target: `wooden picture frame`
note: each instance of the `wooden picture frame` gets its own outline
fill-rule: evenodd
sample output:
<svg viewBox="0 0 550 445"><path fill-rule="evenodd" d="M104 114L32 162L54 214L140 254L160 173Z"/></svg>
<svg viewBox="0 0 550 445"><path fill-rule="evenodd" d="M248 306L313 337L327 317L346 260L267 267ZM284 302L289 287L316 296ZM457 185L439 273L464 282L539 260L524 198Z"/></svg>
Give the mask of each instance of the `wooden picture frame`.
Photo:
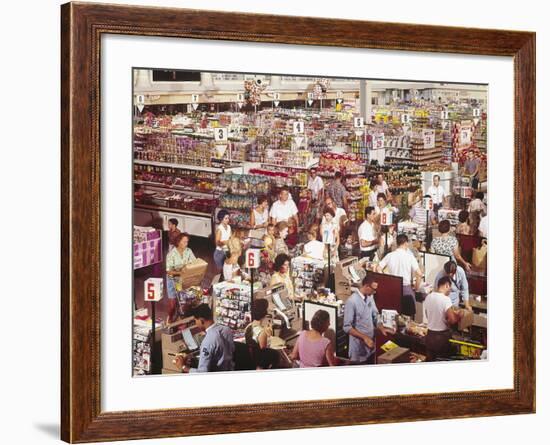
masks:
<svg viewBox="0 0 550 445"><path fill-rule="evenodd" d="M282 16L94 4L67 3L61 6L62 116L61 243L61 327L62 331L61 380L61 438L69 443L300 428L528 413L535 410L535 33L524 32ZM103 34L117 34L346 47L504 56L513 56L515 80L514 284L514 389L295 402L126 412L102 412L100 406L100 180L100 39Z"/></svg>

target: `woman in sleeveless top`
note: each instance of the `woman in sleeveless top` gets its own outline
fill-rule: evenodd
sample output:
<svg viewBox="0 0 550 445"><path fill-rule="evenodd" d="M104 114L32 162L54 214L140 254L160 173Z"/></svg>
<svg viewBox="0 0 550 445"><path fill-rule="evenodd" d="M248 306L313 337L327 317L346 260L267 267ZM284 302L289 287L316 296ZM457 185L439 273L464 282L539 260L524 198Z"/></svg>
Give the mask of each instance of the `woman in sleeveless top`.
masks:
<svg viewBox="0 0 550 445"><path fill-rule="evenodd" d="M218 218L219 224L216 229L215 236L215 242L216 246L213 257L215 265L217 266L218 272L222 270L228 248L227 244L231 236L231 228L229 224L229 212L226 210L221 210L218 214Z"/></svg>
<svg viewBox="0 0 550 445"><path fill-rule="evenodd" d="M330 323L330 317L328 312L322 309L315 312L310 322L311 329L308 331L302 331L297 341L291 354L291 359L299 361L300 367L310 367L335 366L338 364L331 341L322 335L328 330Z"/></svg>
<svg viewBox="0 0 550 445"><path fill-rule="evenodd" d="M258 199L258 204L256 208L252 209L250 216L250 224L251 228L250 233L250 237L255 238L261 239L265 235L267 226L269 221L268 200L266 196L259 196Z"/></svg>

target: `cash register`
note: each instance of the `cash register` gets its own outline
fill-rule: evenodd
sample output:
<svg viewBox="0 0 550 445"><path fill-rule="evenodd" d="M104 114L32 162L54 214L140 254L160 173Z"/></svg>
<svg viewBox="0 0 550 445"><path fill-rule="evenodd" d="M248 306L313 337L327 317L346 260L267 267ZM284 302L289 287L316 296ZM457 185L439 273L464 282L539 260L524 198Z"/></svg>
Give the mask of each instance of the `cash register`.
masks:
<svg viewBox="0 0 550 445"><path fill-rule="evenodd" d="M368 262L367 258L358 259L358 257L352 256L338 262L335 268L335 293L337 298L345 301L353 293L353 289L360 287L362 281L366 274L366 266Z"/></svg>
<svg viewBox="0 0 550 445"><path fill-rule="evenodd" d="M265 298L269 301L268 311L272 316L274 329L280 329L280 332L275 335L286 341L292 339L298 335L298 332L301 328L301 321L299 315L299 311L295 303L289 298L287 289L284 284L280 284L255 292L254 298Z"/></svg>

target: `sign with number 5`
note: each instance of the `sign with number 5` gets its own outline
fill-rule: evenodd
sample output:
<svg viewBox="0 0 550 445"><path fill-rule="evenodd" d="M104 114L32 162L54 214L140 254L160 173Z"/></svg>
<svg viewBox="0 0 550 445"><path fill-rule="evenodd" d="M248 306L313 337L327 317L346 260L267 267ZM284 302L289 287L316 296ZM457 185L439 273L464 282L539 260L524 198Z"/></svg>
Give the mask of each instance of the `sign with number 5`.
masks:
<svg viewBox="0 0 550 445"><path fill-rule="evenodd" d="M163 278L148 278L144 283L144 301L160 301L163 296Z"/></svg>

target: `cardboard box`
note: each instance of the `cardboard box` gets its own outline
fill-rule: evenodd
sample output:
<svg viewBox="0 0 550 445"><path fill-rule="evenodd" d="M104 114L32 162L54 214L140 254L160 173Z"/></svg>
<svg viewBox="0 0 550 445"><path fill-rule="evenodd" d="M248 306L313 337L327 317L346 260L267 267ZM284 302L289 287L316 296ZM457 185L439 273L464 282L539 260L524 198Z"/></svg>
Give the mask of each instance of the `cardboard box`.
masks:
<svg viewBox="0 0 550 445"><path fill-rule="evenodd" d="M487 317L479 314L473 314L473 321L472 325L475 326L485 328L487 328Z"/></svg>
<svg viewBox="0 0 550 445"><path fill-rule="evenodd" d="M196 260L188 264L183 268L180 276L183 289L193 286L200 286L201 283L208 268L208 263L201 259L196 259Z"/></svg>
<svg viewBox="0 0 550 445"><path fill-rule="evenodd" d="M410 359L410 349L401 347L396 347L385 353L379 356L377 360L377 364L400 363L409 363Z"/></svg>
<svg viewBox="0 0 550 445"><path fill-rule="evenodd" d="M462 331L472 326L474 316L472 311L464 310L462 310L462 317L458 324L458 331Z"/></svg>

